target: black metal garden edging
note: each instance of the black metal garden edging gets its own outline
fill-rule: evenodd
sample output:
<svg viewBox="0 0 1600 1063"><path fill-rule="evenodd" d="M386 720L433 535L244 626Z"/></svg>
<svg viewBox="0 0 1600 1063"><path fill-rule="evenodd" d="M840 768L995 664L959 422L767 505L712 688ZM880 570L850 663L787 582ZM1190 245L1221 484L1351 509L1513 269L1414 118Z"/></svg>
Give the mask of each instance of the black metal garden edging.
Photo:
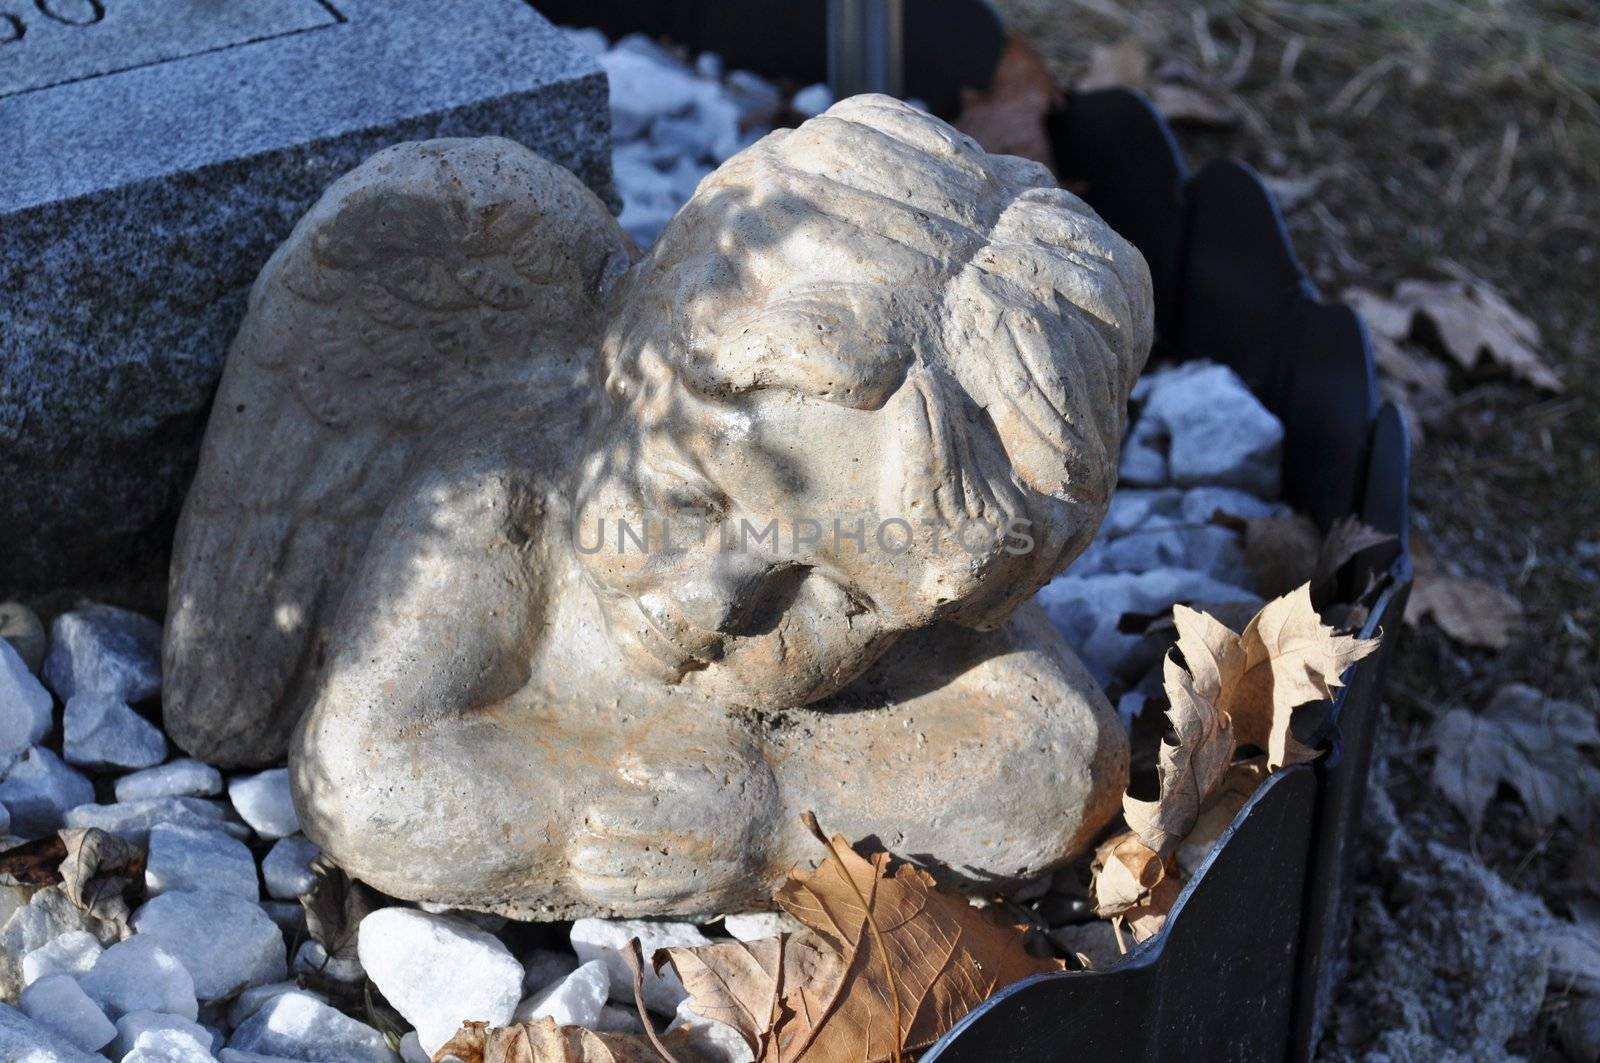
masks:
<svg viewBox="0 0 1600 1063"><path fill-rule="evenodd" d="M923 1057L923 1063L992 1063L1014 1060L1308 1059L1314 1051L1342 967L1349 912L1346 894L1384 674L1410 589L1406 507L1409 453L1404 424L1393 406L1378 407L1370 346L1359 318L1342 304L1321 302L1294 255L1276 202L1252 171L1235 161L1216 162L1190 178L1167 126L1142 97L1121 89L1071 96L1048 123L1062 177L1081 184L1086 201L1145 255L1155 283L1158 337L1154 359L1207 358L1233 366L1285 425L1285 499L1324 528L1349 513L1396 538L1357 557L1343 589L1351 597L1368 587L1373 608L1360 634L1382 639L1381 649L1355 666L1320 728L1324 759L1276 774L1246 803L1216 849L1185 888L1163 932L1111 970L1040 976L1007 988L968 1016Z"/></svg>
<svg viewBox="0 0 1600 1063"><path fill-rule="evenodd" d="M1346 897L1383 681L1412 581L1407 538L1409 446L1403 421L1391 405L1378 406L1370 345L1360 319L1343 304L1322 302L1295 256L1275 200L1249 168L1234 161L1213 162L1191 178L1164 119L1139 94L1116 89L1069 96L1047 122L1060 171L1111 226L1142 250L1156 288L1157 359L1206 358L1233 366L1285 426L1284 498L1323 528L1351 513L1396 539L1363 552L1346 569L1345 597L1365 591L1372 610L1360 634L1381 639L1381 649L1353 667L1316 736L1327 752L1320 760L1275 774L1251 797L1180 897L1163 931L1110 970L1043 975L1008 987L970 1014L922 1057L923 1063L1001 1063L1007 1061L1306 1060L1313 1054L1342 968L1350 912ZM825 0L752 5L743 0L531 0L557 23L598 26L613 37L638 30L723 55L726 65L808 85L826 77ZM905 7L905 91L953 119L963 86L987 87L1005 41L1004 26L984 0L919 0Z"/></svg>

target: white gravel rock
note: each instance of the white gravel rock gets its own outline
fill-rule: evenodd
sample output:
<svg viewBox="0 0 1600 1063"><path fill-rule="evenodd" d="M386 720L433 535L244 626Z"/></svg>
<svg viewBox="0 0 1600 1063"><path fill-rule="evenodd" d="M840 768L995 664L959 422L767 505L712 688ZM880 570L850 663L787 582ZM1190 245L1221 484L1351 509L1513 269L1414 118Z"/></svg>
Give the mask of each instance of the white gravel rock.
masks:
<svg viewBox="0 0 1600 1063"><path fill-rule="evenodd" d="M1292 509L1285 503L1265 500L1247 491L1223 486L1198 486L1182 493L1178 517L1183 523L1200 524L1211 521L1218 512L1239 519L1249 519L1290 516Z"/></svg>
<svg viewBox="0 0 1600 1063"><path fill-rule="evenodd" d="M94 786L85 776L62 762L54 753L42 746L34 746L13 766L0 783L0 801L9 811L11 833L27 839L34 839L53 833L64 825L71 809L94 800Z"/></svg>
<svg viewBox="0 0 1600 1063"><path fill-rule="evenodd" d="M1145 404L1125 444L1120 471L1123 481L1134 484L1218 485L1239 487L1271 500L1279 497L1283 427L1232 369L1200 360L1153 373L1141 380L1134 393Z"/></svg>
<svg viewBox="0 0 1600 1063"><path fill-rule="evenodd" d="M0 639L0 773L16 762L30 747L43 740L53 727L53 698L34 675L18 651L7 641Z"/></svg>
<svg viewBox="0 0 1600 1063"><path fill-rule="evenodd" d="M218 1000L252 986L283 980L287 973L285 943L279 927L254 903L236 895L212 890L164 892L135 911L131 922L139 937L151 938L170 951L192 975L196 994L200 1000Z"/></svg>
<svg viewBox="0 0 1600 1063"><path fill-rule="evenodd" d="M305 940L300 946L295 956L292 968L296 974L314 972L338 982L357 985L365 979L365 972L357 958L342 959L331 956L321 944L314 940Z"/></svg>
<svg viewBox="0 0 1600 1063"><path fill-rule="evenodd" d="M117 778L114 785L115 797L118 802L169 797L194 796L202 797L220 794L224 788L221 774L216 768L193 759L184 758Z"/></svg>
<svg viewBox="0 0 1600 1063"><path fill-rule="evenodd" d="M121 1063L215 1063L215 1056L188 1032L175 1029L157 1029L140 1034L131 1051L121 1057Z"/></svg>
<svg viewBox="0 0 1600 1063"><path fill-rule="evenodd" d="M260 898L255 858L243 843L220 830L162 823L152 827L149 833L145 884L151 897L175 890L214 890L235 894L253 902Z"/></svg>
<svg viewBox="0 0 1600 1063"><path fill-rule="evenodd" d="M51 626L50 648L43 667L45 680L64 702L80 691L98 691L134 704L159 693L162 629L156 622L131 611L100 604L89 604L57 617Z"/></svg>
<svg viewBox="0 0 1600 1063"><path fill-rule="evenodd" d="M57 974L42 978L23 989L20 1000L20 1007L24 1014L55 1032L79 1048L92 1052L109 1043L116 1035L116 1028L96 1003L86 994L76 978L69 974Z"/></svg>
<svg viewBox="0 0 1600 1063"><path fill-rule="evenodd" d="M605 53L610 43L605 34L597 29L585 27L560 27L570 42L581 51L596 58Z"/></svg>
<svg viewBox="0 0 1600 1063"><path fill-rule="evenodd" d="M827 84L819 83L804 87L796 92L791 101L791 109L804 118L815 117L828 109L835 101L831 88Z"/></svg>
<svg viewBox="0 0 1600 1063"><path fill-rule="evenodd" d="M137 934L105 949L90 972L79 979L85 991L113 1020L129 1013L146 1010L176 1015L189 1020L198 1019L198 1007L192 976L175 954L159 941L149 936Z"/></svg>
<svg viewBox="0 0 1600 1063"><path fill-rule="evenodd" d="M577 958L573 953L548 949L533 949L523 960L525 971L523 983L524 994L531 995L551 985L575 971L579 965Z"/></svg>
<svg viewBox="0 0 1600 1063"><path fill-rule="evenodd" d="M626 141L644 134L654 119L686 111L695 101L697 92L693 75L682 69L663 63L659 59L628 48L619 46L599 57L600 64L607 74L613 140Z"/></svg>
<svg viewBox="0 0 1600 1063"><path fill-rule="evenodd" d="M71 809L65 816L66 825L73 827L98 827L127 840L147 846L151 829L158 824L165 824L223 831L238 838L248 837L250 831L244 825L228 818L227 808L219 802L195 797L165 797L119 802L107 805L83 804Z"/></svg>
<svg viewBox="0 0 1600 1063"><path fill-rule="evenodd" d="M1141 640L1139 635L1123 634L1117 624L1125 613L1160 614L1177 602L1261 602L1252 592L1193 571L1175 568L1160 568L1140 573L1117 572L1085 576L1068 573L1058 577L1040 591L1035 598L1102 686L1119 674L1126 658Z"/></svg>
<svg viewBox="0 0 1600 1063"><path fill-rule="evenodd" d="M22 960L23 983L27 985L51 975L64 974L75 976L85 974L92 969L103 950L100 941L87 931L73 930L54 938L46 944L27 953Z"/></svg>
<svg viewBox="0 0 1600 1063"><path fill-rule="evenodd" d="M372 913L363 920L358 930L358 951L361 964L386 999L416 1028L423 1049L433 1053L458 1030L462 1020L476 1020L504 1026L521 999L522 967L497 938L461 919L392 906Z"/></svg>
<svg viewBox="0 0 1600 1063"><path fill-rule="evenodd" d="M614 1004L605 1004L592 1028L602 1032L643 1033L643 1025L635 1008L618 1006Z"/></svg>
<svg viewBox="0 0 1600 1063"><path fill-rule="evenodd" d="M0 1003L0 1058L10 1063L104 1063L104 1057L85 1052L49 1028L36 1022L8 1004Z"/></svg>
<svg viewBox="0 0 1600 1063"><path fill-rule="evenodd" d="M320 853L319 847L302 835L293 835L278 840L262 861L261 870L270 897L285 900L292 900L310 891L315 880L309 865Z"/></svg>
<svg viewBox="0 0 1600 1063"><path fill-rule="evenodd" d="M379 1031L337 1010L315 996L297 990L277 995L262 1005L237 1028L227 1046L233 1050L319 1063L396 1063L398 1058Z"/></svg>
<svg viewBox="0 0 1600 1063"><path fill-rule="evenodd" d="M287 1057L261 1055L261 1054L225 1047L219 1054L220 1063L301 1063L301 1061L287 1059Z"/></svg>
<svg viewBox="0 0 1600 1063"><path fill-rule="evenodd" d="M304 933L306 927L304 907L297 901L262 900L260 907L283 932L286 940L294 940L296 936Z"/></svg>
<svg viewBox="0 0 1600 1063"><path fill-rule="evenodd" d="M610 994L610 977L604 960L593 960L582 965L570 974L520 1003L512 1016L516 1022L532 1022L541 1018L551 1018L561 1025L593 1028Z"/></svg>
<svg viewBox="0 0 1600 1063"><path fill-rule="evenodd" d="M230 1006L226 1017L228 1026L235 1030L261 1007L274 998L289 992L300 992L326 1003L326 998L321 994L311 990L301 988L296 981L286 980L252 987L241 992Z"/></svg>
<svg viewBox="0 0 1600 1063"><path fill-rule="evenodd" d="M403 1035L400 1042L399 1051L403 1063L432 1063L432 1056L423 1050L414 1029Z"/></svg>
<svg viewBox="0 0 1600 1063"><path fill-rule="evenodd" d="M575 921L571 933L571 944L580 961L604 960L611 978L611 998L622 1003L632 1003L632 974L621 952L632 938L639 938L645 960L642 992L646 1007L662 1015L671 1017L687 994L676 974L668 966L659 975L650 969L649 959L657 949L668 947L693 947L712 943L698 927L691 923L644 920L611 920L585 918Z"/></svg>
<svg viewBox="0 0 1600 1063"><path fill-rule="evenodd" d="M166 738L159 729L115 695L93 691L80 691L67 700L64 712L64 757L72 764L102 768L141 769L160 764L167 756Z"/></svg>
<svg viewBox="0 0 1600 1063"><path fill-rule="evenodd" d="M187 1045L192 1045L191 1056L197 1051L205 1054L200 1058L211 1059L215 1045L212 1033L204 1026L179 1016L146 1010L125 1014L115 1023L116 1037L107 1053L117 1060L138 1048L154 1051L157 1047L183 1060L181 1053ZM167 1033L167 1038L156 1038L152 1034ZM164 1058L157 1055L151 1058Z"/></svg>
<svg viewBox="0 0 1600 1063"><path fill-rule="evenodd" d="M694 1054L693 1058L708 1063L753 1063L754 1054L738 1031L730 1025L700 1015L692 1010L686 998L678 1007L673 1020L668 1027L668 1031L681 1030Z"/></svg>
<svg viewBox="0 0 1600 1063"><path fill-rule="evenodd" d="M786 912L757 912L724 916L723 924L728 935L740 941L751 941L779 936L786 933L795 933L803 929L800 923Z"/></svg>
<svg viewBox="0 0 1600 1063"><path fill-rule="evenodd" d="M297 833L301 827L294 807L286 768L268 769L256 775L234 777L228 784L228 794L239 816L263 838L276 839Z"/></svg>

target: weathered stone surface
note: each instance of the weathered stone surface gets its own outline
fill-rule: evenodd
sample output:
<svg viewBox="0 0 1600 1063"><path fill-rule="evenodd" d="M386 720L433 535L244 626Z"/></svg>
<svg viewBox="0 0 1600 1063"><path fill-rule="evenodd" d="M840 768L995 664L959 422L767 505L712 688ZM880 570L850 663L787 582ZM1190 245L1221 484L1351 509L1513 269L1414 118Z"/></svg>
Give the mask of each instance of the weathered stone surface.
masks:
<svg viewBox="0 0 1600 1063"><path fill-rule="evenodd" d="M20 837L32 839L54 832L64 825L71 810L93 800L94 787L85 776L65 764L50 750L42 746L33 746L0 780L0 799L10 812L10 830Z"/></svg>
<svg viewBox="0 0 1600 1063"><path fill-rule="evenodd" d="M117 695L83 691L69 699L64 710L64 757L75 765L117 769L141 769L160 764L168 754L166 740L159 728L133 710Z"/></svg>
<svg viewBox="0 0 1600 1063"><path fill-rule="evenodd" d="M122 573L133 558L164 552L205 410L253 276L299 215L334 177L385 145L422 136L507 135L566 165L606 195L609 177L605 81L598 67L526 4L416 0L265 0L237 5L151 0L135 4L12 5L23 28L9 44L0 78L0 155L7 163L0 187L0 443L0 527L27 530L0 555L0 586L49 586Z"/></svg>
<svg viewBox="0 0 1600 1063"><path fill-rule="evenodd" d="M738 153L707 179L641 260L598 202L562 171L505 141L438 141L386 151L330 189L264 271L225 374L175 548L163 705L171 735L194 755L228 765L266 760L294 733L291 771L304 832L353 875L397 897L526 916L702 914L763 908L781 875L816 852L800 811L851 837L877 836L956 883L1003 890L1070 860L1114 812L1126 777L1126 738L1100 690L1029 598L1090 542L1112 492L1127 397L1152 340L1149 276L1139 254L1035 163L991 155L937 119L885 97L859 97ZM628 545L620 521L655 521L656 548Z"/></svg>

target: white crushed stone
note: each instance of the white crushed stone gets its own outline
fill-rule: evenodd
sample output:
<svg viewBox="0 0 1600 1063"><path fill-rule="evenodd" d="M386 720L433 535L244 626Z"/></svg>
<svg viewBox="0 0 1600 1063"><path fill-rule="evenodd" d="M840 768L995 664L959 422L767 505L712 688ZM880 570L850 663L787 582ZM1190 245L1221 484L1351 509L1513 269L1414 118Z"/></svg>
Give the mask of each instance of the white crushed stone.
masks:
<svg viewBox="0 0 1600 1063"><path fill-rule="evenodd" d="M79 979L86 993L114 1020L128 1013L147 1010L176 1015L191 1020L198 1019L198 1006L192 976L177 956L159 941L147 935L136 934L105 949L89 973Z"/></svg>
<svg viewBox="0 0 1600 1063"><path fill-rule="evenodd" d="M291 900L309 892L314 884L314 877L309 865L320 853L319 847L304 836L296 834L278 840L262 861L261 870L269 895L276 899Z"/></svg>
<svg viewBox="0 0 1600 1063"><path fill-rule="evenodd" d="M223 783L221 774L216 768L193 759L185 758L119 777L113 786L117 802L168 797L194 796L199 797L213 796L222 793Z"/></svg>
<svg viewBox="0 0 1600 1063"><path fill-rule="evenodd" d="M604 960L593 960L578 967L575 971L523 1001L516 1008L512 1018L517 1022L531 1022L543 1018L551 1018L560 1025L593 1028L610 994L610 977Z"/></svg>
<svg viewBox="0 0 1600 1063"><path fill-rule="evenodd" d="M409 1031L401 1037L399 1051L403 1063L432 1063L432 1056L423 1050L415 1031Z"/></svg>
<svg viewBox="0 0 1600 1063"><path fill-rule="evenodd" d="M165 824L223 831L238 838L249 837L249 829L229 818L227 807L216 801L194 797L165 797L116 802L108 805L83 804L71 809L65 816L66 825L73 827L98 827L117 836L141 845L147 845L151 828L158 824Z"/></svg>
<svg viewBox="0 0 1600 1063"><path fill-rule="evenodd" d="M1124 445L1120 473L1122 482L1141 486L1206 484L1239 487L1271 500L1279 497L1283 425L1263 406L1233 369L1199 360L1145 375L1136 386L1133 399L1143 405Z"/></svg>
<svg viewBox="0 0 1600 1063"><path fill-rule="evenodd" d="M740 941L751 941L779 936L786 933L796 933L802 929L801 924L786 912L755 912L724 916L724 927L728 935Z"/></svg>
<svg viewBox="0 0 1600 1063"><path fill-rule="evenodd" d="M63 826L70 810L94 799L94 785L82 774L65 764L49 749L37 745L30 748L0 781L0 802L8 809L10 820L9 830L17 836L31 840L53 833Z"/></svg>
<svg viewBox="0 0 1600 1063"><path fill-rule="evenodd" d="M298 990L277 994L264 1003L237 1028L229 1040L228 1047L234 1050L301 1060L317 1060L341 1063L393 1063L399 1058L389 1047L382 1033L332 1007L319 998Z"/></svg>
<svg viewBox="0 0 1600 1063"><path fill-rule="evenodd" d="M251 987L240 993L230 1006L226 1016L227 1026L235 1029L271 999L288 992L302 992L326 1003L326 998L321 994L308 989L302 989L294 980L285 980Z"/></svg>
<svg viewBox="0 0 1600 1063"><path fill-rule="evenodd" d="M0 1059L22 1063L104 1063L104 1057L84 1051L48 1027L36 1022L9 1004L0 1003Z"/></svg>
<svg viewBox="0 0 1600 1063"><path fill-rule="evenodd" d="M324 946L315 940L305 940L300 946L295 956L292 969L296 974L314 972L335 981L354 985L364 981L365 972L357 958L337 958L329 955Z"/></svg>
<svg viewBox="0 0 1600 1063"><path fill-rule="evenodd" d="M161 823L150 828L146 869L146 884L149 895L155 896L174 890L215 890L235 894L253 902L260 898L255 860L249 849L240 841L217 829Z"/></svg>
<svg viewBox="0 0 1600 1063"><path fill-rule="evenodd" d="M26 953L22 959L23 983L27 985L46 977L59 974L78 976L90 971L104 949L94 935L82 930L73 930L59 935L43 945Z"/></svg>
<svg viewBox="0 0 1600 1063"><path fill-rule="evenodd" d="M807 119L817 116L827 110L835 101L831 88L827 84L819 83L807 86L797 91L791 101L791 108L800 116Z"/></svg>
<svg viewBox="0 0 1600 1063"><path fill-rule="evenodd" d="M156 1029L140 1034L131 1051L121 1058L121 1063L214 1063L216 1057L185 1031L174 1029Z"/></svg>
<svg viewBox="0 0 1600 1063"><path fill-rule="evenodd" d="M304 907L296 901L263 900L260 905L263 910L283 932L286 940L292 940L298 935L304 932L306 927Z"/></svg>
<svg viewBox="0 0 1600 1063"><path fill-rule="evenodd" d="M531 951L523 958L524 974L523 986L525 995L531 995L572 973L578 966L577 956L570 952L539 948Z"/></svg>
<svg viewBox="0 0 1600 1063"><path fill-rule="evenodd" d="M158 1050L176 1054L181 1060L185 1044L192 1045L191 1056L196 1051L204 1053L204 1058L210 1059L214 1046L212 1033L199 1023L174 1015L147 1010L126 1013L115 1024L116 1036L107 1053L118 1060L139 1047L151 1052ZM163 1032L170 1035L166 1038L157 1038L150 1035Z"/></svg>
<svg viewBox="0 0 1600 1063"><path fill-rule="evenodd" d="M42 741L53 727L53 698L34 675L18 651L7 641L0 639L0 773L13 764L32 746Z"/></svg>
<svg viewBox="0 0 1600 1063"><path fill-rule="evenodd" d="M287 974L286 949L281 931L257 904L236 895L212 890L169 891L148 901L133 914L132 924L137 933L134 939L149 938L170 951L192 975L196 996L203 1001L226 998L248 987L283 980Z"/></svg>
<svg viewBox="0 0 1600 1063"><path fill-rule="evenodd" d="M739 1032L732 1026L700 1015L692 1010L687 998L679 1004L673 1020L668 1027L668 1031L682 1031L681 1036L686 1038L695 1059L708 1063L753 1063L754 1054Z"/></svg>
<svg viewBox="0 0 1600 1063"><path fill-rule="evenodd" d="M22 992L19 1003L23 1013L85 1051L96 1051L114 1039L116 1028L103 1012L85 993L76 978L69 974L57 974L42 978L28 986Z"/></svg>
<svg viewBox="0 0 1600 1063"><path fill-rule="evenodd" d="M504 1026L521 999L522 967L497 938L462 919L391 906L364 917L358 931L358 957L373 983L404 1018L416 1028L422 1047L431 1054L458 1030L462 1020L476 1020Z"/></svg>
<svg viewBox="0 0 1600 1063"><path fill-rule="evenodd" d="M643 1033L643 1025L637 1012L634 1008L610 1004L606 1004L602 1008L593 1028L598 1031L607 1032Z"/></svg>
<svg viewBox="0 0 1600 1063"><path fill-rule="evenodd" d="M297 833L300 826L291 795L287 768L275 768L254 775L234 777L228 784L228 795L240 817L264 839L277 839Z"/></svg>
<svg viewBox="0 0 1600 1063"><path fill-rule="evenodd" d="M166 738L160 730L115 695L93 691L80 691L67 701L64 712L64 757L69 763L97 768L140 769L160 764L167 756Z"/></svg>
<svg viewBox="0 0 1600 1063"><path fill-rule="evenodd" d="M101 604L89 604L57 617L51 626L50 648L43 666L44 679L64 702L80 691L94 691L112 695L132 704L155 696L160 688L161 627L156 622L131 611Z"/></svg>
<svg viewBox="0 0 1600 1063"><path fill-rule="evenodd" d="M707 945L711 943L698 926L690 923L647 920L608 920L593 918L583 918L574 922L571 934L571 944L580 961L604 960L611 978L611 998L620 1003L633 1003L632 974L620 951L635 937L639 938L645 962L642 989L643 998L649 1010L665 1016L674 1015L678 1005L687 995L675 972L668 966L658 975L651 969L650 958L658 948Z"/></svg>

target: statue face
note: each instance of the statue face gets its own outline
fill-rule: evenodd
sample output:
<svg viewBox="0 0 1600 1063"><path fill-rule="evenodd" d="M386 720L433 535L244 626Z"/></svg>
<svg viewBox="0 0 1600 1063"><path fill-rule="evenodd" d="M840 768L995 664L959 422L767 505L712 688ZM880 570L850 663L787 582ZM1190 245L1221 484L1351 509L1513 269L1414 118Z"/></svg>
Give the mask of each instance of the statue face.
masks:
<svg viewBox="0 0 1600 1063"><path fill-rule="evenodd" d="M958 526L941 518L907 489L908 469L927 464L926 393L905 383L879 409L857 409L790 390L764 389L722 400L702 398L675 384L667 395L633 404L639 419L619 419L591 456L581 481L574 532L579 555L604 604L612 636L644 670L759 708L804 704L838 690L864 671L900 634L924 625L971 593L1002 554L1004 518Z"/></svg>

